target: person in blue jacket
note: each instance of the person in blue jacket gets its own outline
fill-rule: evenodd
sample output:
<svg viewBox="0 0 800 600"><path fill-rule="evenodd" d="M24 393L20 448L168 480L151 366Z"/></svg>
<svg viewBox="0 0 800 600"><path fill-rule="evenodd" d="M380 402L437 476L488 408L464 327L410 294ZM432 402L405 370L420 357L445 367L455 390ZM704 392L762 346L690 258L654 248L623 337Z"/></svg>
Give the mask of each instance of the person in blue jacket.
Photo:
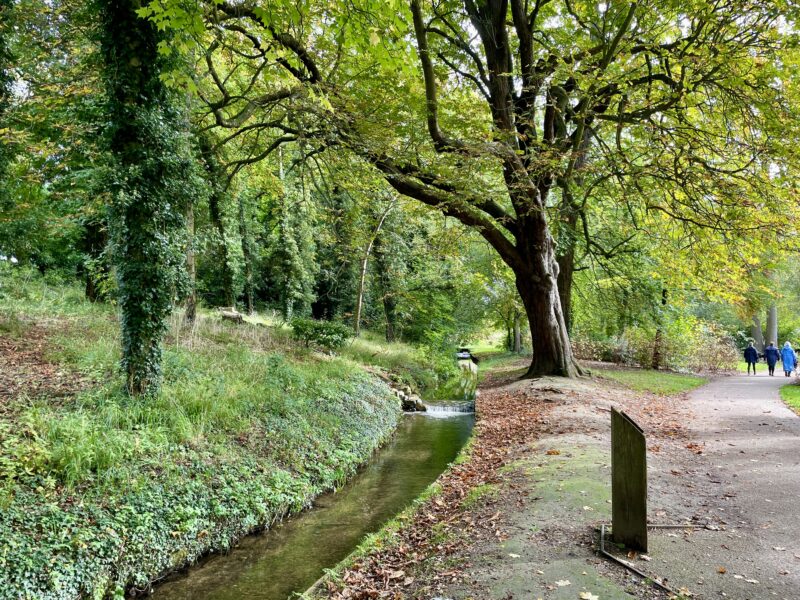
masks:
<svg viewBox="0 0 800 600"><path fill-rule="evenodd" d="M754 376L756 373L756 365L759 356L758 352L751 341L748 346L744 351L744 358L747 364L748 372L748 376L750 373L751 367L752 365L752 371Z"/></svg>
<svg viewBox="0 0 800 600"><path fill-rule="evenodd" d="M769 374L770 376L774 376L775 365L780 357L780 353L776 346L775 346L774 342L770 342L768 346L764 350L764 357L767 362Z"/></svg>
<svg viewBox="0 0 800 600"><path fill-rule="evenodd" d="M789 377L796 367L797 361L796 355L789 341L786 341L781 351L781 358L784 372L786 377Z"/></svg>

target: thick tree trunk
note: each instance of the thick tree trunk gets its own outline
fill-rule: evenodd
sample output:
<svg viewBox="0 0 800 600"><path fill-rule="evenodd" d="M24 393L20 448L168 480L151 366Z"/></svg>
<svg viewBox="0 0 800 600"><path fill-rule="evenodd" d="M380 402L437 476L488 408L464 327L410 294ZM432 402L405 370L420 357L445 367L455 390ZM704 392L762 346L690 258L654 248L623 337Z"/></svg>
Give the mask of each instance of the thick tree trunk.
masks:
<svg viewBox="0 0 800 600"><path fill-rule="evenodd" d="M529 258L514 268L516 286L524 305L530 326L532 345L532 362L525 376L529 378L550 375L573 377L580 373L580 369L574 360L563 314L557 284L557 265L551 248L528 253Z"/></svg>
<svg viewBox="0 0 800 600"><path fill-rule="evenodd" d="M197 301L196 288L196 265L195 242L195 226L194 203L190 201L186 215L188 242L186 256L186 266L189 283L189 291L186 299L185 310L185 320L189 323L194 323L196 316Z"/></svg>
<svg viewBox="0 0 800 600"><path fill-rule="evenodd" d="M754 344L757 349L759 353L763 353L765 346L764 334L763 333L762 324L759 317L755 314L752 319L753 321L751 328L751 337L753 338Z"/></svg>
<svg viewBox="0 0 800 600"><path fill-rule="evenodd" d="M769 308L767 318L767 342L779 345L778 334L778 319L777 306L773 303Z"/></svg>

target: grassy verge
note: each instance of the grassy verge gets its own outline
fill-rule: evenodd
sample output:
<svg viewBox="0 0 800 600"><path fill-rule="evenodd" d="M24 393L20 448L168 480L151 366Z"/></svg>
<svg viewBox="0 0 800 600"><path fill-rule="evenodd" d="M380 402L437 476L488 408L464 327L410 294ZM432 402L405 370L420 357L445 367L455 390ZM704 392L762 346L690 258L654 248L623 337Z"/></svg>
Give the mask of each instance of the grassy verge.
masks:
<svg viewBox="0 0 800 600"><path fill-rule="evenodd" d="M289 346L284 333L261 325L229 326L206 314L192 329L175 319L164 354L164 388L156 398L132 399L123 394L116 370L119 342L114 308L85 302L80 290L26 276L0 283L0 334L24 349L33 340L40 340L41 359L52 368L53 377L76 372L87 382L77 393L56 399L47 395L22 395L3 401L0 412L0 599L35 598L39 600L121 596L126 587L146 588L152 579L207 552L226 548L237 538L305 507L313 497L345 480L393 430L398 414L398 405L386 386L366 374L353 359L326 357Z"/></svg>
<svg viewBox="0 0 800 600"><path fill-rule="evenodd" d="M800 414L800 383L791 383L793 384L786 385L780 388L780 394L783 401L796 413Z"/></svg>
<svg viewBox="0 0 800 600"><path fill-rule="evenodd" d="M688 391L701 386L708 382L704 377L660 371L637 369L593 369L593 373L607 379L610 379L636 391L644 391L662 395L670 395Z"/></svg>

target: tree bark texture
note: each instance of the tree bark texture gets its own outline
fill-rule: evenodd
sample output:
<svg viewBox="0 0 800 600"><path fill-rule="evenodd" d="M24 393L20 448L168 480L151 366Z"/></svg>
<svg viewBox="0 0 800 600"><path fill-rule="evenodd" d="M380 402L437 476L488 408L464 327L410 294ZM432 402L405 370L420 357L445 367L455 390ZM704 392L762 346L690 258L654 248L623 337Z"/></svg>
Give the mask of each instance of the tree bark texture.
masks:
<svg viewBox="0 0 800 600"><path fill-rule="evenodd" d="M396 341L397 300L394 287L393 275L390 267L390 258L388 253L391 251L386 245L383 239L383 235L379 234L376 238L374 247L375 263L377 271L378 281L384 311L385 323L385 338L388 343Z"/></svg>
<svg viewBox="0 0 800 600"><path fill-rule="evenodd" d="M753 315L752 320L753 322L751 326L751 337L753 338L754 344L757 349L759 353L763 353L765 346L764 333L762 328L762 324L760 319L757 315Z"/></svg>
<svg viewBox="0 0 800 600"><path fill-rule="evenodd" d="M779 345L778 334L778 313L776 304L772 304L768 309L767 322L767 342Z"/></svg>

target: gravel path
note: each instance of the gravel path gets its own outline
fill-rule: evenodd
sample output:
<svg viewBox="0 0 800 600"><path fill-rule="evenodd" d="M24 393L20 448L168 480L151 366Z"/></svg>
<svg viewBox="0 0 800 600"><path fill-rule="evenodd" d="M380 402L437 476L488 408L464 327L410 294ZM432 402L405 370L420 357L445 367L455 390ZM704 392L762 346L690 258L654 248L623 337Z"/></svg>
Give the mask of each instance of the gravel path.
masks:
<svg viewBox="0 0 800 600"><path fill-rule="evenodd" d="M690 484L703 499L694 518L712 524L711 528L690 533L661 531L651 534L650 553L654 558L653 567L676 587L685 587L701 598L729 597L739 600L777 598L797 600L800 594L800 419L781 402L778 389L790 381L782 376L769 377L762 373L755 377L740 375L719 379L691 393L688 406L694 417L687 425L690 439L703 447L702 460L692 460L676 468L684 468L681 484L673 487L675 494L693 494ZM669 494L670 490L662 487L661 493Z"/></svg>

